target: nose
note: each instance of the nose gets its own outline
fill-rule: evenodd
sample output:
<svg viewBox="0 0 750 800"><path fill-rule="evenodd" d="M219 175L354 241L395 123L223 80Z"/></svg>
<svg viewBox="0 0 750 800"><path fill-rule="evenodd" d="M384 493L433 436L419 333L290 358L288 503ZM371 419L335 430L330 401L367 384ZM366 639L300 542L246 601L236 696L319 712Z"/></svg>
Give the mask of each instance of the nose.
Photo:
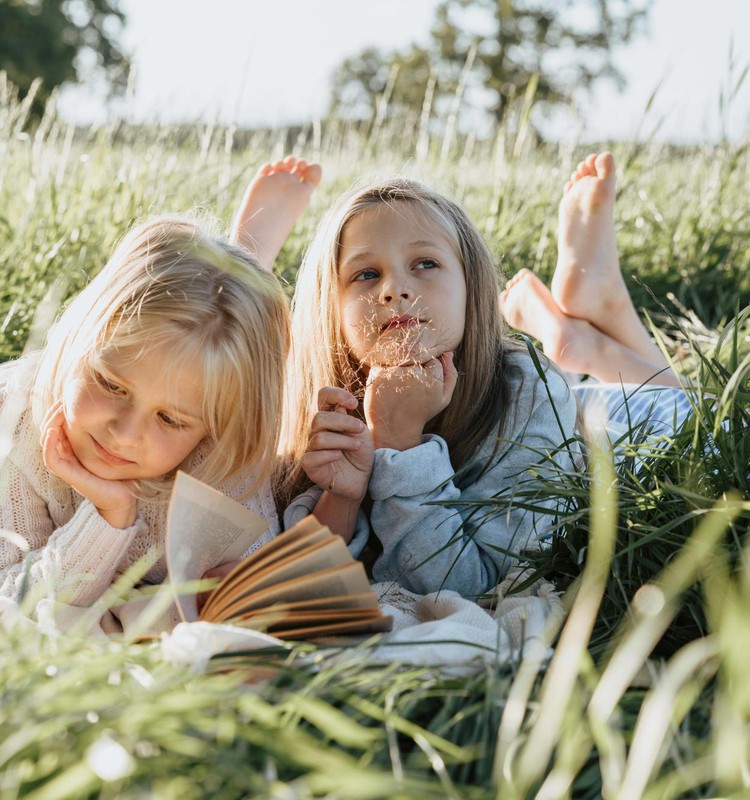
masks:
<svg viewBox="0 0 750 800"><path fill-rule="evenodd" d="M143 433L143 426L142 421L131 406L121 406L114 410L108 424L108 429L115 443L120 446L132 447L140 444Z"/></svg>
<svg viewBox="0 0 750 800"><path fill-rule="evenodd" d="M413 300L414 296L406 276L399 274L394 274L383 281L381 293L381 301L384 303L391 303L402 300Z"/></svg>

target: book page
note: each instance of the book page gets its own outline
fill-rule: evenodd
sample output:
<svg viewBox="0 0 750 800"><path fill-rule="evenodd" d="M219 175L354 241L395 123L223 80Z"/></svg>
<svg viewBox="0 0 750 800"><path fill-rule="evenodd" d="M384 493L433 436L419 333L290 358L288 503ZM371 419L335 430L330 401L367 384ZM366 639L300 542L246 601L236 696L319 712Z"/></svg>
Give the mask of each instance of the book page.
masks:
<svg viewBox="0 0 750 800"><path fill-rule="evenodd" d="M304 625L298 628L279 631L273 635L279 639L286 640L301 639L335 635L388 632L392 628L393 618L389 616L382 616L370 621L359 620L340 623L333 622L319 625L314 624Z"/></svg>
<svg viewBox="0 0 750 800"><path fill-rule="evenodd" d="M379 609L351 609L320 611L321 610L282 612L277 605L270 608L238 618L233 618L233 622L240 622L244 624L253 626L261 630L270 630L274 636L276 632L291 628L301 627L302 623L309 625L328 624L332 622L373 621L384 617Z"/></svg>
<svg viewBox="0 0 750 800"><path fill-rule="evenodd" d="M315 574L334 567L352 563L352 559L343 540L336 536L329 536L328 540L317 543L300 552L294 553L283 560L271 564L266 568L254 573L245 580L235 583L231 595L226 596L205 610L203 617L209 619L213 617L226 619L234 616L234 609L239 604L244 606L244 598L271 586L298 578L307 579Z"/></svg>
<svg viewBox="0 0 750 800"><path fill-rule="evenodd" d="M169 507L165 549L170 583L175 587L200 579L207 570L229 561L241 559L243 553L256 542L268 527L268 521L250 511L238 503L183 472L178 472L173 488ZM179 611L185 621L195 621L199 618L194 594L177 594L176 600Z"/></svg>
<svg viewBox="0 0 750 800"><path fill-rule="evenodd" d="M237 604L237 608L232 611L231 622L235 623L259 614L274 613L280 618L299 611L308 612L319 610L323 612L347 613L352 610L367 610L378 615L380 611L377 599L373 591L363 593L288 602L281 601L258 608L246 609L244 603ZM229 620L223 609L216 614L201 614L201 618L208 621Z"/></svg>
<svg viewBox="0 0 750 800"><path fill-rule="evenodd" d="M363 594L370 589L364 567L360 562L353 562L289 580L267 588L243 598L242 607L236 613L246 614L249 610L266 607L276 602L293 602L301 600L316 600L344 595L352 595Z"/></svg>
<svg viewBox="0 0 750 800"><path fill-rule="evenodd" d="M214 615L214 609L234 599L240 594L252 589L253 576L262 570L268 569L271 565L296 553L305 551L316 544L334 539L334 537L326 527L313 528L308 519L316 523L312 517L308 517L289 531L281 533L271 541L252 553L223 578L222 582L214 589L202 611L202 618L211 619ZM352 560L350 556L346 560Z"/></svg>

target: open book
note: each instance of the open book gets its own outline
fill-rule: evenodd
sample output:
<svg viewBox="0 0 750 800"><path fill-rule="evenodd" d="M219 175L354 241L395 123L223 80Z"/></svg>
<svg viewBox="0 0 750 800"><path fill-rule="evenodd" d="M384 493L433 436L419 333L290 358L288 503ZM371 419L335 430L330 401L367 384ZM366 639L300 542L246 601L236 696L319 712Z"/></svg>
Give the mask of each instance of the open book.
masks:
<svg viewBox="0 0 750 800"><path fill-rule="evenodd" d="M169 508L166 548L170 581L175 588L178 608L184 621L227 622L260 630L281 639L304 639L335 634L376 632L390 630L391 618L382 615L362 564L352 558L343 540L310 516L265 544L259 541L268 523L239 504L181 471L175 481ZM201 578L206 571L221 564L240 559L240 563L213 589L199 614L195 594L180 594L180 587Z"/></svg>

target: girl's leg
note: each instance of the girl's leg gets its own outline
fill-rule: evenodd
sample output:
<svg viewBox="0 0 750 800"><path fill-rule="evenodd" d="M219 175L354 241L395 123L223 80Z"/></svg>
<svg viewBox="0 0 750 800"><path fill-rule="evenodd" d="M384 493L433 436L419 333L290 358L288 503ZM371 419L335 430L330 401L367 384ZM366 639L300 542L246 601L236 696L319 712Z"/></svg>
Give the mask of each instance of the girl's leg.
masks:
<svg viewBox="0 0 750 800"><path fill-rule="evenodd" d="M313 192L321 180L321 167L317 164L308 164L305 160L290 156L284 160L266 164L260 169L248 187L233 222L231 238L256 256L263 267L270 271L279 252L297 219L307 207Z"/></svg>
<svg viewBox="0 0 750 800"><path fill-rule="evenodd" d="M615 163L611 153L591 154L579 166L565 187L559 211L558 260L551 286L552 295L562 313L590 322L602 332L645 360L666 367L668 363L641 321L633 304L621 273L616 243L614 222L615 182Z"/></svg>
<svg viewBox="0 0 750 800"><path fill-rule="evenodd" d="M500 297L501 308L506 319L511 326L532 336L541 342L545 355L566 372L591 375L601 381L615 383L652 383L660 385L681 386L675 375L662 358L658 361L649 360L606 334L586 320L568 316L561 311L549 289L529 270L521 270L508 284Z"/></svg>

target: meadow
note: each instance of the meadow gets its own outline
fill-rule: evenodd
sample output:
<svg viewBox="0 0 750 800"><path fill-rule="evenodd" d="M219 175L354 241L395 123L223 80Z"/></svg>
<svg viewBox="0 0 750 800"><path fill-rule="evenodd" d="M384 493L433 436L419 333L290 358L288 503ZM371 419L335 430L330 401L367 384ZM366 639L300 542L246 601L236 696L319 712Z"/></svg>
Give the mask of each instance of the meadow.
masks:
<svg viewBox="0 0 750 800"><path fill-rule="evenodd" d="M558 535L549 548L529 556L534 569L565 591L566 617L560 630L548 631L555 653L548 665L522 659L483 667L471 678L449 678L430 670L369 664L367 658L339 663L309 644L214 660L202 674L164 661L156 644L93 642L24 625L0 632L0 798L68 798L415 798L693 798L750 796L750 623L750 560L748 551L750 436L750 219L746 213L750 181L748 143L679 148L647 142L613 144L620 172L616 217L623 268L634 298L684 372L706 389L689 423L658 449L639 448L637 430L618 463L592 445L586 470L550 478L549 490L563 499ZM506 275L526 266L547 279L555 263L556 207L565 178L590 148L576 143L537 143L525 114L489 141L410 119L314 124L294 129L248 132L206 124L188 128L129 125L122 121L82 131L64 123L52 108L34 123L9 86L0 86L0 361L41 344L55 309L103 265L114 244L134 221L157 213L193 210L227 226L246 183L261 163L292 151L323 163L325 180L282 252L276 270L292 291L296 268L319 217L335 196L359 177L396 172L422 177L467 205Z"/></svg>

